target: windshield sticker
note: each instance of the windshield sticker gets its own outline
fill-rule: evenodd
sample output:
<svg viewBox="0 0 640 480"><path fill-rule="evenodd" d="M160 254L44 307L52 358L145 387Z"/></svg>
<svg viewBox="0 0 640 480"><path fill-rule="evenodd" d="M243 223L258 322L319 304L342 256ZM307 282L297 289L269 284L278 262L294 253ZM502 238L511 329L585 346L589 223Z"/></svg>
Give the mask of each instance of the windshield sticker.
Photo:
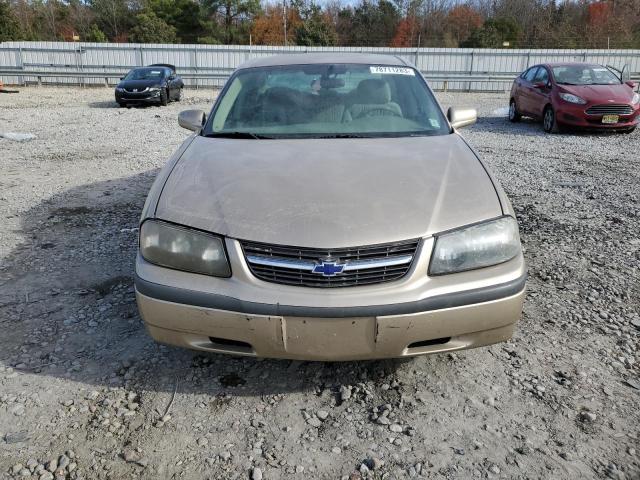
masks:
<svg viewBox="0 0 640 480"><path fill-rule="evenodd" d="M600 72L605 72L610 71L606 68L602 67L596 67L598 68L593 68L593 71Z"/></svg>
<svg viewBox="0 0 640 480"><path fill-rule="evenodd" d="M430 123L432 127L436 128L440 128L440 124L438 120L434 119L430 119Z"/></svg>
<svg viewBox="0 0 640 480"><path fill-rule="evenodd" d="M160 75L162 72L159 70L152 70L150 73L153 75Z"/></svg>
<svg viewBox="0 0 640 480"><path fill-rule="evenodd" d="M370 72L373 74L385 74L400 75L404 75L415 76L414 70L411 68L402 67L384 66L370 66Z"/></svg>

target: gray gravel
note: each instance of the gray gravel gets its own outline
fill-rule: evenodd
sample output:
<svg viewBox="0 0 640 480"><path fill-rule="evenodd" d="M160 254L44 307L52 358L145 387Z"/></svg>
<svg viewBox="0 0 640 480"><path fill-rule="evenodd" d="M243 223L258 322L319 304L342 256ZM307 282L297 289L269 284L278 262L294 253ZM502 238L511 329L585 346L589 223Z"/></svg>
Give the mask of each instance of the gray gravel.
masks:
<svg viewBox="0 0 640 480"><path fill-rule="evenodd" d="M20 142L0 137L0 331L0 477L73 479L166 478L264 479L533 478L639 478L640 391L638 341L640 330L640 183L639 132L629 135L543 135L541 126L530 121L511 126L504 117L505 94L440 94L441 103L478 106L480 122L463 132L503 184L518 214L530 275L524 315L512 342L478 350L416 359L335 364L244 359L196 353L157 345L146 336L137 314L131 279L139 213L154 175L188 132L177 127L176 114L188 104L208 110L214 93L188 91L184 102L164 108L115 109L110 90L28 88L15 95L0 95L0 132L31 133L37 138Z"/></svg>

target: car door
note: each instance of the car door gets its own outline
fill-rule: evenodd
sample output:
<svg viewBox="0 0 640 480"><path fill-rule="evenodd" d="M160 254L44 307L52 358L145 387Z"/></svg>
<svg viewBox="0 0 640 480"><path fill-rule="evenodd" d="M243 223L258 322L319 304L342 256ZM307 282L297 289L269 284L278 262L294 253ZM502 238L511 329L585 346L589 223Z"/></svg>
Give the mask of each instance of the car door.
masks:
<svg viewBox="0 0 640 480"><path fill-rule="evenodd" d="M533 110L534 110L533 85L533 81L539 69L539 66L532 67L523 74L522 81L520 86L518 99L516 100L518 108L521 114L528 115L534 115Z"/></svg>
<svg viewBox="0 0 640 480"><path fill-rule="evenodd" d="M176 84L176 80L175 82L176 77L175 73L173 71L169 71L168 73L167 82L169 93L169 99L173 99L176 97L177 93Z"/></svg>
<svg viewBox="0 0 640 480"><path fill-rule="evenodd" d="M530 91L530 113L537 118L541 118L545 107L549 103L552 87L549 72L545 66L540 66L537 71L533 79Z"/></svg>

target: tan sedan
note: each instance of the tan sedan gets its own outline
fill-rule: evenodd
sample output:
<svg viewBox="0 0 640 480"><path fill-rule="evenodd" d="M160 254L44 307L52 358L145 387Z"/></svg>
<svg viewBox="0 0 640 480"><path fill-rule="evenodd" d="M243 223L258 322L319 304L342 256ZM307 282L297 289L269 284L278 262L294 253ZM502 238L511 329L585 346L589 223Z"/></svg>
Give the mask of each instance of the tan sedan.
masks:
<svg viewBox="0 0 640 480"><path fill-rule="evenodd" d="M397 57L353 54L302 54L256 59L240 67L227 82L209 115L193 110L180 113L179 125L194 131L172 157L152 187L142 215L139 252L136 263L136 289L139 308L150 335L160 342L202 350L242 355L330 361L411 356L483 346L509 339L521 314L526 274L516 221L510 202L490 172L455 129L475 121L475 110L451 108L445 116L423 77L415 68Z"/></svg>

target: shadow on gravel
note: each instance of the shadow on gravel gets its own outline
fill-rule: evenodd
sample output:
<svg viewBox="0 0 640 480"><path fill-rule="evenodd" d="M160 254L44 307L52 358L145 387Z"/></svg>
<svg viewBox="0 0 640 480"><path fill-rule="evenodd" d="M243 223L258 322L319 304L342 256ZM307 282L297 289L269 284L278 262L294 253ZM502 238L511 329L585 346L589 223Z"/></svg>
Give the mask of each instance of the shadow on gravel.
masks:
<svg viewBox="0 0 640 480"><path fill-rule="evenodd" d="M371 380L392 384L387 378L408 361L398 360L334 364L241 358L196 352L156 344L146 333L138 315L132 277L137 246L137 223L148 190L158 171L152 171L127 178L81 186L54 196L25 212L21 219L21 233L26 240L7 256L0 268L0 327L5 334L0 339L0 365L20 372L67 379L97 386L123 386L128 389L191 393L203 393L213 395L260 395L313 390L319 387L333 389L338 399L341 384L353 385ZM435 364L446 360L429 360Z"/></svg>
<svg viewBox="0 0 640 480"><path fill-rule="evenodd" d="M611 136L628 134L631 132L600 130L570 129L564 129L561 133L555 134L547 134L543 129L542 123L528 118L524 118L520 121L515 123L510 122L507 117L495 116L480 116L477 123L471 127L474 131L481 132L506 133L510 135L523 136L543 136L548 135L561 138L566 135L577 136Z"/></svg>
<svg viewBox="0 0 640 480"><path fill-rule="evenodd" d="M91 108L101 109L112 108L120 108L116 101L111 100L113 101L103 101L89 102L88 105Z"/></svg>
<svg viewBox="0 0 640 480"><path fill-rule="evenodd" d="M116 108L114 109L123 108L135 108L144 109L154 107L159 107L160 105L155 103L149 104L144 103L134 104L130 104L125 107L120 107L117 102L113 101L97 101L95 102L89 102L88 105L90 108L101 109L105 109Z"/></svg>

